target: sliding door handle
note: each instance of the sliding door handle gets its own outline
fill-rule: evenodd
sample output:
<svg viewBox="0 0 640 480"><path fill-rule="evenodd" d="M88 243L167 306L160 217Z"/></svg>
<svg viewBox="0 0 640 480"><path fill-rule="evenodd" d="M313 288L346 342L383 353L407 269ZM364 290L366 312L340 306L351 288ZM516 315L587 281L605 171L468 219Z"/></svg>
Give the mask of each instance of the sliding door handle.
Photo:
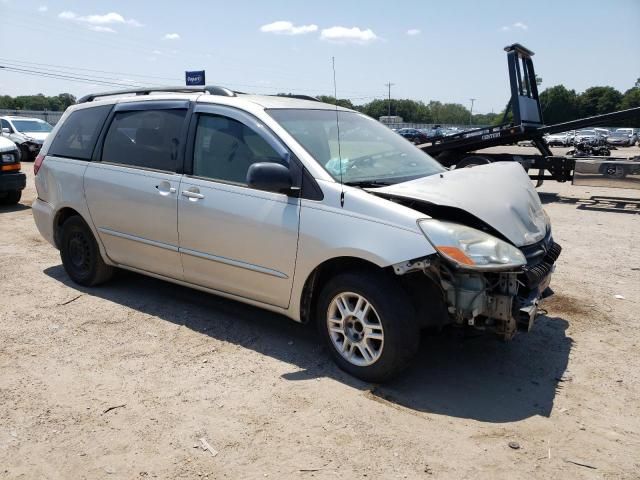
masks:
<svg viewBox="0 0 640 480"><path fill-rule="evenodd" d="M188 198L191 200L203 199L206 197L205 196L197 191L187 190L183 190L182 193L183 196Z"/></svg>

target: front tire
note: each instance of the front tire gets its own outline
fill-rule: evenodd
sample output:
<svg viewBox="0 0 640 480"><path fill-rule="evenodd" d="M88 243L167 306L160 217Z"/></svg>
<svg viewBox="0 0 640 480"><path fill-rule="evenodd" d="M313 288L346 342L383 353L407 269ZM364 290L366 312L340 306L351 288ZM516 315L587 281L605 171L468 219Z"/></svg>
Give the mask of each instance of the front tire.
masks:
<svg viewBox="0 0 640 480"><path fill-rule="evenodd" d="M20 145L19 147L21 156L20 160L21 162L25 162L29 161L31 157L31 153L28 147L24 145Z"/></svg>
<svg viewBox="0 0 640 480"><path fill-rule="evenodd" d="M62 262L66 272L74 282L84 286L95 286L108 280L112 277L114 269L103 261L96 241L90 229L81 217L74 216L63 222L60 253Z"/></svg>
<svg viewBox="0 0 640 480"><path fill-rule="evenodd" d="M354 376L368 382L383 382L393 377L405 367L418 350L420 335L415 311L408 294L395 282L383 272L364 272L339 274L330 280L321 291L317 307L316 318L321 336L327 343L331 356L340 368Z"/></svg>

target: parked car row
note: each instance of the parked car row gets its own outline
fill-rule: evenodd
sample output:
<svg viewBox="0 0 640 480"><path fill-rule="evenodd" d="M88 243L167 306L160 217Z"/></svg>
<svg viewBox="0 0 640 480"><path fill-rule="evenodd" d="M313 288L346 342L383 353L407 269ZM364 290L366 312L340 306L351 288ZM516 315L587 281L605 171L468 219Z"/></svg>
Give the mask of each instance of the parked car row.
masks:
<svg viewBox="0 0 640 480"><path fill-rule="evenodd" d="M1 135L10 140L18 147L22 161L33 161L38 154L43 144L53 127L49 124L41 119L16 116L5 116L0 117Z"/></svg>
<svg viewBox="0 0 640 480"><path fill-rule="evenodd" d="M438 125L432 127L423 129L411 128L392 129L397 133L416 145L429 141L433 138L438 137L453 135L460 133L467 130L475 129L476 127L465 129L461 129L457 127L449 127L445 128Z"/></svg>
<svg viewBox="0 0 640 480"><path fill-rule="evenodd" d="M556 146L561 147L566 147L571 146L577 143L585 143L589 145L600 145L623 146L623 147L635 145L638 141L638 130L633 128L619 128L614 131L604 128L593 128L591 129L585 129L577 131L572 131L548 135L544 137L547 144L552 147Z"/></svg>

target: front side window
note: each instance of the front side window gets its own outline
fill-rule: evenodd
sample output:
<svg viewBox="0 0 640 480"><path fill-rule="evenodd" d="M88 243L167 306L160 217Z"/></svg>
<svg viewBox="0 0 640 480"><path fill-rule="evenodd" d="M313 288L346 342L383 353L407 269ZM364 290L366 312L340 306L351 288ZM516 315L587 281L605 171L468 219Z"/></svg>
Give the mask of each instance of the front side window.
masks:
<svg viewBox="0 0 640 480"><path fill-rule="evenodd" d="M193 175L243 185L247 184L246 178L248 169L252 164L262 162L284 162L281 157L267 142L264 138L253 129L243 123L231 118L219 115L204 114L199 116L196 132L193 159Z"/></svg>
<svg viewBox="0 0 640 480"><path fill-rule="evenodd" d="M328 110L290 109L273 109L267 111L301 146L337 180L341 180L354 185L372 183L383 185L396 183L435 174L445 170L437 161L412 145L401 136L375 120L355 112Z"/></svg>
<svg viewBox="0 0 640 480"><path fill-rule="evenodd" d="M145 110L116 112L105 138L102 154L102 161L107 162L164 171L175 172L178 166L178 156L181 134L187 110L179 109L169 110Z"/></svg>
<svg viewBox="0 0 640 480"><path fill-rule="evenodd" d="M1 121L0 119L1 128L7 128L11 134L12 132L13 134L13 128L12 130L11 126L7 120L3 119Z"/></svg>
<svg viewBox="0 0 640 480"><path fill-rule="evenodd" d="M90 160L98 136L105 120L111 108L111 105L105 105L77 110L71 113L59 129L52 143L48 153L50 155L73 158L83 160Z"/></svg>

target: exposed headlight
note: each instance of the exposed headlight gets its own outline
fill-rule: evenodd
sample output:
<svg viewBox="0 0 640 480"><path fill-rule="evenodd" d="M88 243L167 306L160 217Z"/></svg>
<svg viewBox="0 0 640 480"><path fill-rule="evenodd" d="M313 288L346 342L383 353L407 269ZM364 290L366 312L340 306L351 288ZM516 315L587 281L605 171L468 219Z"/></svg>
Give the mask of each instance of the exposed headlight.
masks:
<svg viewBox="0 0 640 480"><path fill-rule="evenodd" d="M430 219L425 219L418 222L419 227L440 255L455 264L466 269L485 270L501 270L517 268L526 265L526 258L520 250L512 245L482 231L460 224Z"/></svg>
<svg viewBox="0 0 640 480"><path fill-rule="evenodd" d="M15 162L15 158L14 155L10 154L2 154L1 159L3 164L4 163L11 163Z"/></svg>

